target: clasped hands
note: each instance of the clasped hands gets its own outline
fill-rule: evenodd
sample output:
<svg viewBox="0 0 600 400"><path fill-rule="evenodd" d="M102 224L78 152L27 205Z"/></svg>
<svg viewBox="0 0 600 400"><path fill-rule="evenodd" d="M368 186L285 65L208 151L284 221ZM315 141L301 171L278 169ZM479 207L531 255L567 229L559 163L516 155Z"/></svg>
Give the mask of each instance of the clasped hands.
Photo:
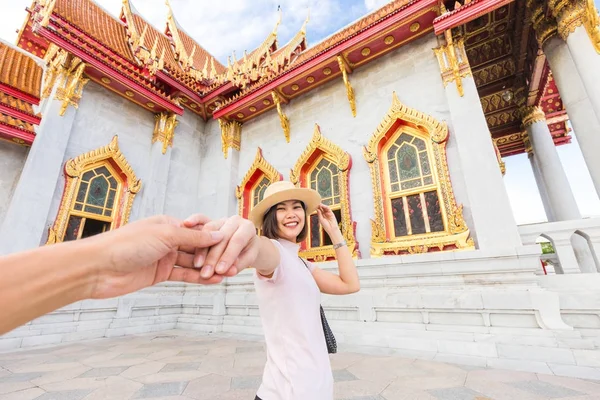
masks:
<svg viewBox="0 0 600 400"><path fill-rule="evenodd" d="M225 219L211 220L202 214L195 214L182 221L168 216L156 216L133 222L114 230L78 241L83 254L89 255L84 263L88 272L88 277L86 298L110 298L130 293L162 282L169 281L203 284L216 284L221 282L224 277L231 277L252 265L259 255L260 241L253 223L239 216L233 216ZM333 240L342 239L335 216L329 207L321 204L317 210L320 223Z"/></svg>
<svg viewBox="0 0 600 400"><path fill-rule="evenodd" d="M133 222L112 231L81 240L79 246L85 246L83 254L89 254L89 278L87 298L110 298L130 293L162 282L169 281L203 284L216 284L221 282L223 277L235 275L252 264L258 253L258 238L255 228L251 222L238 216L212 221L204 215L196 214L183 221L167 216L156 216Z"/></svg>

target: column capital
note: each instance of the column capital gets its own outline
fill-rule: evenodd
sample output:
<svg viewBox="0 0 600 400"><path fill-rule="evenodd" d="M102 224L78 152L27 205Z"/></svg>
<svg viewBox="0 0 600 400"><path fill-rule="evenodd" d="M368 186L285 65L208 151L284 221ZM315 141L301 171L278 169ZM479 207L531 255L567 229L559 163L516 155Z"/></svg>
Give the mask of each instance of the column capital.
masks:
<svg viewBox="0 0 600 400"><path fill-rule="evenodd" d="M155 115L155 126L152 138L152 143L159 141L163 143L162 154L166 154L167 147L172 147L173 143L174 133L175 128L178 124L178 121L176 119L177 115L173 113L168 113L162 112Z"/></svg>
<svg viewBox="0 0 600 400"><path fill-rule="evenodd" d="M545 15L544 3L538 0L527 0L526 7L527 5L527 21L531 23L535 31L537 40L540 47L543 47L546 41L558 34L558 28L556 19Z"/></svg>
<svg viewBox="0 0 600 400"><path fill-rule="evenodd" d="M242 123L235 121L225 121L223 118L218 119L221 129L221 133L222 149L225 159L227 159L228 153L229 148L232 148L240 152L241 145L241 141Z"/></svg>
<svg viewBox="0 0 600 400"><path fill-rule="evenodd" d="M525 150L529 157L532 157L533 155L533 149L529 136L527 132L526 132L524 133L523 134L523 141L525 148Z"/></svg>
<svg viewBox="0 0 600 400"><path fill-rule="evenodd" d="M441 72L444 85L445 87L450 83L455 82L460 96L464 97L464 91L462 79L472 75L471 69L467 57L463 37L455 41L452 37L451 30L445 31L446 39L446 45L442 45L434 50L439 62Z"/></svg>
<svg viewBox="0 0 600 400"><path fill-rule="evenodd" d="M562 39L564 40L580 26L581 26L586 22L587 16L587 2L590 0L549 0L548 4L552 13L557 20L558 26L558 32Z"/></svg>
<svg viewBox="0 0 600 400"><path fill-rule="evenodd" d="M524 129L538 122L545 121L546 117L544 111L538 106L527 106L519 109L519 111L522 121L522 125Z"/></svg>

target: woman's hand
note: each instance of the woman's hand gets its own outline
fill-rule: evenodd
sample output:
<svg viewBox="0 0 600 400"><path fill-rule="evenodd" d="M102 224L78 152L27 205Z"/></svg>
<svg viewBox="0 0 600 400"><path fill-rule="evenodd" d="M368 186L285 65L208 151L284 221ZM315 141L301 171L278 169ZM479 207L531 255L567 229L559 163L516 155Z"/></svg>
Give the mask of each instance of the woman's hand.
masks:
<svg viewBox="0 0 600 400"><path fill-rule="evenodd" d="M209 222L204 224L203 215L192 215L184 221L184 227L201 230L207 232L218 231L223 235L223 239L215 245L209 248L197 248L193 262L195 268L201 268L200 276L205 279L210 279L214 274L232 276L252 265L258 256L259 248L259 240L254 225L248 220L236 215L229 218Z"/></svg>
<svg viewBox="0 0 600 400"><path fill-rule="evenodd" d="M331 238L333 241L334 237L333 236L340 232L338 222L335 215L331 209L327 206L323 204L320 204L317 209L318 218L320 224L326 232Z"/></svg>

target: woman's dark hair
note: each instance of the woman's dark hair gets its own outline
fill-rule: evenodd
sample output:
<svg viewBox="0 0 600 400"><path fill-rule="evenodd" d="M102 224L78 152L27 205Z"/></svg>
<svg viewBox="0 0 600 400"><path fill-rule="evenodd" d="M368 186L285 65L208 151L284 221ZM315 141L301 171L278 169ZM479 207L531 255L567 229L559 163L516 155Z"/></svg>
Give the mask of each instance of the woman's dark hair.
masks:
<svg viewBox="0 0 600 400"><path fill-rule="evenodd" d="M279 234L277 218L276 214L277 204L268 210L263 219L261 228L262 232L262 236L264 236L270 239L280 239ZM295 242L300 242L307 238L307 222L306 207L303 202L299 202L302 206L305 215L305 219L303 228L297 237Z"/></svg>

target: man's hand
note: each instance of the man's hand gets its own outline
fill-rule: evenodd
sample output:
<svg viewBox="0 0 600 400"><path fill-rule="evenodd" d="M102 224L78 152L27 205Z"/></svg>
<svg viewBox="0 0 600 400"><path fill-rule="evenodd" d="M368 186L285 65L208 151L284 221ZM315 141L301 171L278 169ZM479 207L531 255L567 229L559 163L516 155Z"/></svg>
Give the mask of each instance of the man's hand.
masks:
<svg viewBox="0 0 600 400"><path fill-rule="evenodd" d="M131 223L112 231L82 240L80 244L89 246L90 254L100 254L99 259L93 261L95 279L92 279L87 298L109 298L130 293L168 280L202 284L215 284L221 282L223 275L212 275L206 279L200 276L200 270L192 268L195 250L217 245L225 238L223 232L193 229L184 226L180 220L165 216L157 216ZM210 221L206 216L195 215L196 228L202 227ZM227 277L227 270L222 273Z"/></svg>
<svg viewBox="0 0 600 400"><path fill-rule="evenodd" d="M259 254L259 240L254 225L249 221L237 215L229 218L206 223L202 215L192 215L184 221L184 226L193 229L201 229L205 233L217 231L223 233L223 240L209 248L198 248L194 258L194 266L201 269L201 278L211 280L220 275L233 276L253 264Z"/></svg>

